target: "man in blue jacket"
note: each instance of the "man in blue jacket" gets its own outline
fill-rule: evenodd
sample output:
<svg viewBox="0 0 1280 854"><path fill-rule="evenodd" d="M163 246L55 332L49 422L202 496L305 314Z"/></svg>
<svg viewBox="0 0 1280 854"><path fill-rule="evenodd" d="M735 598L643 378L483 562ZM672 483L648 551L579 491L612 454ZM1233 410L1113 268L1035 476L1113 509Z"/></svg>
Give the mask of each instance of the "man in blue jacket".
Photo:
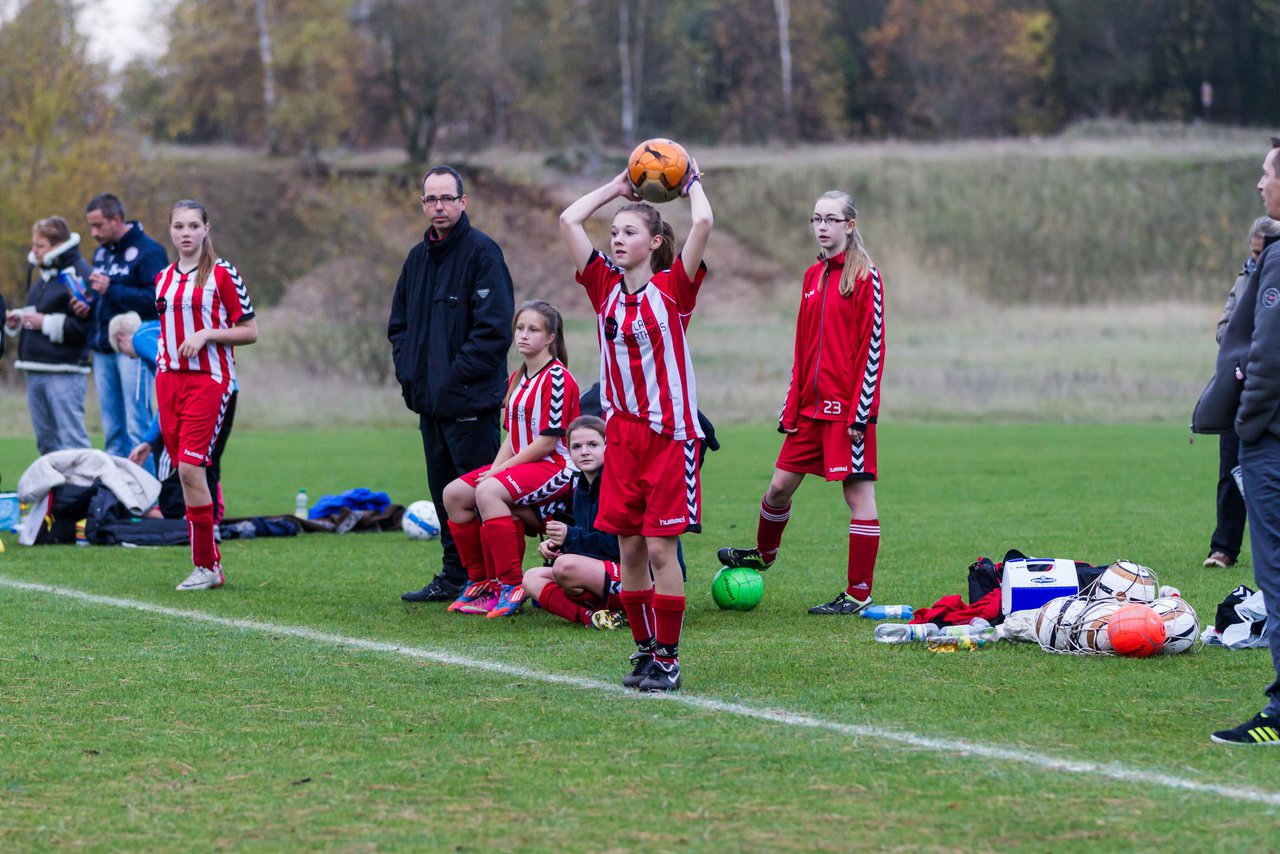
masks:
<svg viewBox="0 0 1280 854"><path fill-rule="evenodd" d="M424 588L401 595L405 601L453 601L468 580L450 532L442 495L446 484L468 471L492 463L500 445L500 410L506 389L508 351L511 345L514 304L513 283L500 248L490 237L470 225L462 176L450 166L438 166L427 172L421 185L421 206L430 224L422 240L409 251L396 286L388 326L396 377L407 407L419 415L430 495L441 518L442 569Z"/></svg>
<svg viewBox="0 0 1280 854"><path fill-rule="evenodd" d="M102 193L91 199L86 208L86 218L92 235L100 244L92 259L92 272L89 282L96 295L91 306L77 300L73 302L73 310L82 317L91 317L88 343L93 355L93 369L107 453L124 457L139 443L152 419L152 396L155 375L140 362L113 351L108 330L111 319L120 314L135 310L143 321L157 319L155 285L156 276L168 265L167 254L162 245L146 234L139 222L126 220L124 206L114 194ZM154 472L154 463L148 461L147 468Z"/></svg>
<svg viewBox="0 0 1280 854"><path fill-rule="evenodd" d="M1280 745L1280 250L1275 237L1267 238L1255 269L1224 332L1218 362L1218 379L1230 371L1238 381L1239 401L1234 420L1240 443L1239 455L1250 534L1255 581L1262 592L1267 613L1269 644L1276 678L1266 690L1268 701L1261 713L1233 728L1212 733L1213 742L1246 745ZM1272 148L1264 160L1262 176L1257 185L1268 216L1280 219L1280 138L1272 138Z"/></svg>

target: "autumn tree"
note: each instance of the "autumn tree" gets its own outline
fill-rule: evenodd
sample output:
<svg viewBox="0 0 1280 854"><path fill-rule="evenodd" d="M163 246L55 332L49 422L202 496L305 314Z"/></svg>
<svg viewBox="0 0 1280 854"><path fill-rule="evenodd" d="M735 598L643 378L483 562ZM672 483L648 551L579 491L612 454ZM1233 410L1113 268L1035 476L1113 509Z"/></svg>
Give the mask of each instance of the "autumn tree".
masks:
<svg viewBox="0 0 1280 854"><path fill-rule="evenodd" d="M70 0L33 0L18 3L12 18L0 25L0 186L0 233L5 237L0 249L0 267L7 298L20 297L12 284L24 281L31 226L39 218L60 214L92 244L82 226L84 204L95 193L118 188L136 165L131 138L114 127L112 101L100 83L106 78L105 69L86 60L86 42L74 27L76 4Z"/></svg>
<svg viewBox="0 0 1280 854"><path fill-rule="evenodd" d="M1050 59L1054 30L1054 17L1035 4L1016 0L890 0L880 24L865 35L873 79L869 96L873 101L873 130L936 137L986 136L1040 129L1042 117L1037 113L1051 67Z"/></svg>
<svg viewBox="0 0 1280 854"><path fill-rule="evenodd" d="M315 154L343 140L357 96L352 70L359 43L346 18L348 0L179 0L170 12L168 49L151 73L137 63L126 69L124 103L156 135L182 141L266 144L275 152Z"/></svg>
<svg viewBox="0 0 1280 854"><path fill-rule="evenodd" d="M455 4L446 0L363 0L355 5L353 16L369 39L366 80L384 89L407 154L414 163L428 162L446 120L461 117L475 95L476 79L472 70L483 55L481 4Z"/></svg>

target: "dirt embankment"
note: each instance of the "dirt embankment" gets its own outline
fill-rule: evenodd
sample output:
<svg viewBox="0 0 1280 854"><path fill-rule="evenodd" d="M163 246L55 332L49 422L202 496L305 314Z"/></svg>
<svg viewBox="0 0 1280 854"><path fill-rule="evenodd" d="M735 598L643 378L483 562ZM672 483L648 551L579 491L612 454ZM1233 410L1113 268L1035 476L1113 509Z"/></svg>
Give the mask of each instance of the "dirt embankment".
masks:
<svg viewBox="0 0 1280 854"><path fill-rule="evenodd" d="M541 297L558 306L567 317L590 317L590 308L574 279L573 268L559 236L558 214L590 185L555 188L511 183L483 172L469 189L469 212L473 224L490 234L501 245L516 285L517 301ZM724 229L716 230L708 246L706 260L710 272L702 292L698 314L710 320L752 316L764 306L773 304L799 277L799 271L788 271ZM679 241L689 228L686 203L678 201L660 207L661 214L672 223ZM610 217L601 213L588 226L596 246L607 251Z"/></svg>

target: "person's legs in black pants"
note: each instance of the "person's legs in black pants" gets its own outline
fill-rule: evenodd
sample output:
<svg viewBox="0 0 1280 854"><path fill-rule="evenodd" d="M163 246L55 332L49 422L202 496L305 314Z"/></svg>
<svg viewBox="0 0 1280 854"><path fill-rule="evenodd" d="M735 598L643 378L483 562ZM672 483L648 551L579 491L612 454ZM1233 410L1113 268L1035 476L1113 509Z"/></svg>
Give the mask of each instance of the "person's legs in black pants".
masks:
<svg viewBox="0 0 1280 854"><path fill-rule="evenodd" d="M1246 505L1231 471L1238 465L1239 439L1235 431L1231 430L1220 435L1220 456L1219 479L1217 489L1217 524L1211 539L1210 553L1206 566L1222 564L1229 566L1235 563L1238 558L1242 543L1246 519Z"/></svg>
<svg viewBox="0 0 1280 854"><path fill-rule="evenodd" d="M405 601L444 601L454 599L467 582L467 574L460 561L450 530L442 494L446 485L461 475L493 462L501 442L501 431L497 410L464 420L420 417L420 425L426 462L428 487L441 524L442 566L436 577L421 590L402 594Z"/></svg>

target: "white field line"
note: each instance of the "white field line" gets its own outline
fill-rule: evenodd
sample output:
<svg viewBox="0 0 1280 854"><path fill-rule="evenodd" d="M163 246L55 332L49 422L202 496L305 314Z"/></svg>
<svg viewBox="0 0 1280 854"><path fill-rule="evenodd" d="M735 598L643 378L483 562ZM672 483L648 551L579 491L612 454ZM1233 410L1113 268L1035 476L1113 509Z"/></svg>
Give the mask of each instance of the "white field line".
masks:
<svg viewBox="0 0 1280 854"><path fill-rule="evenodd" d="M336 634L303 627L224 617L198 611L172 608L137 600L104 596L56 586L22 581L0 576L0 587L50 594L89 604L116 607L183 620L300 639L343 648L396 655L549 684L630 697L643 701L667 702L695 709L860 738L868 738L944 754L959 754L991 760L1024 764L1043 771L1065 772L1157 786L1232 800L1280 806L1280 792L1208 783L1117 763L1095 763L960 739L926 736L906 731L865 724L849 724L782 709L760 708L687 693L641 695L613 683L539 671L425 647L415 647Z"/></svg>

